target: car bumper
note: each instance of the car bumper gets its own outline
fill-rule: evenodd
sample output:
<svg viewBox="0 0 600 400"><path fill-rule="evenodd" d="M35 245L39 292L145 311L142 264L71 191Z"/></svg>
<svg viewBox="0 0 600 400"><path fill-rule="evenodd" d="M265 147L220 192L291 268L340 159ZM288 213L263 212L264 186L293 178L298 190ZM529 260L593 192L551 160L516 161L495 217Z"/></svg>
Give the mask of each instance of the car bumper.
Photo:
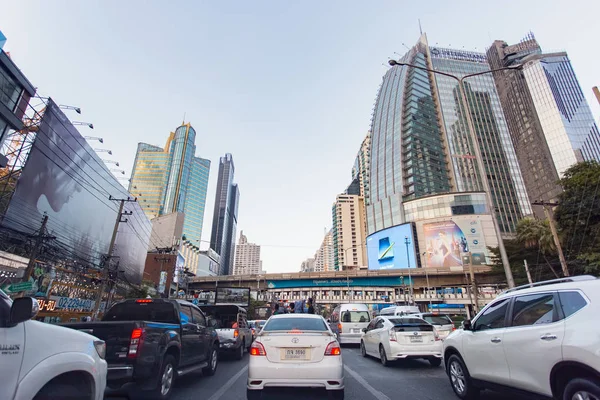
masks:
<svg viewBox="0 0 600 400"><path fill-rule="evenodd" d="M339 333L338 336L338 340L340 344L360 344L362 336L362 334L360 333Z"/></svg>
<svg viewBox="0 0 600 400"><path fill-rule="evenodd" d="M247 388L251 390L261 390L267 387L315 387L324 388L328 390L336 390L344 388L344 381L343 364L340 356L325 356L321 362L300 364L296 363L273 363L268 361L266 357L251 356L249 364Z"/></svg>
<svg viewBox="0 0 600 400"><path fill-rule="evenodd" d="M223 352L231 352L237 350L242 345L242 341L223 341L225 342L220 342L220 351Z"/></svg>
<svg viewBox="0 0 600 400"><path fill-rule="evenodd" d="M435 343L435 345L429 346L426 348L415 348L411 346L402 345L394 343L390 343L390 354L388 354L388 359L391 360L399 359L433 357L441 359L443 354L443 345L441 340Z"/></svg>
<svg viewBox="0 0 600 400"><path fill-rule="evenodd" d="M107 368L107 364L105 360L100 360L99 364L98 362L97 376L95 376L95 395L94 400L100 400L104 399L104 396L107 384L107 374L108 376Z"/></svg>

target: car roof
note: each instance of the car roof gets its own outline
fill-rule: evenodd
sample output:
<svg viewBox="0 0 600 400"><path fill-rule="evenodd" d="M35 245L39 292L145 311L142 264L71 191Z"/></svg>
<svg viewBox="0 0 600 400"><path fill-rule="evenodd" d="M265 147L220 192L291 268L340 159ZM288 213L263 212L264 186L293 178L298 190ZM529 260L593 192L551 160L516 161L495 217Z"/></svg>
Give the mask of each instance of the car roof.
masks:
<svg viewBox="0 0 600 400"><path fill-rule="evenodd" d="M600 279L587 275L586 275L569 278L564 278L556 280L537 282L533 284L533 288L528 285L524 285L516 288L510 289L500 294L496 298L498 299L506 297L511 297L517 295L531 294L550 291L570 289L581 289L585 290L587 289L600 290Z"/></svg>
<svg viewBox="0 0 600 400"><path fill-rule="evenodd" d="M292 313L288 314L279 314L271 316L271 319L290 318L296 317L307 318L322 319L323 317L319 315L314 314L296 313Z"/></svg>

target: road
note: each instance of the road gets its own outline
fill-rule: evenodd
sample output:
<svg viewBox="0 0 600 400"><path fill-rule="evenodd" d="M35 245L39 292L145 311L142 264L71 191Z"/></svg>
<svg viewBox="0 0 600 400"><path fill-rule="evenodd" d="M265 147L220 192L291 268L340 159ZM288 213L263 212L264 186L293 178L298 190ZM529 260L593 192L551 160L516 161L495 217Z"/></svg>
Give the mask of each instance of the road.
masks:
<svg viewBox="0 0 600 400"><path fill-rule="evenodd" d="M401 398L415 400L452 400L457 399L452 390L442 367L432 368L426 360L411 360L399 362L389 367L383 367L376 358L362 358L359 348L343 347L343 354L345 369L345 400L389 400ZM247 368L249 355L247 353L242 361L227 359L221 360L216 374L212 377L203 377L201 373L185 376L177 381L171 400L246 400L246 390ZM274 389L264 393L263 400L315 400L328 399L324 391L305 389ZM526 398L487 391L481 395L481 400L526 400Z"/></svg>

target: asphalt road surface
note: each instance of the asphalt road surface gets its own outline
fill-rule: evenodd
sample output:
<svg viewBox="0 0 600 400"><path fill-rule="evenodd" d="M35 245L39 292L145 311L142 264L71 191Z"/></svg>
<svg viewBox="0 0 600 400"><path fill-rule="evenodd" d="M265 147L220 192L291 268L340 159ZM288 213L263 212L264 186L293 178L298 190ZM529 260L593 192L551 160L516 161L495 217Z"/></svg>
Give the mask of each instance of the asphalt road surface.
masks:
<svg viewBox="0 0 600 400"><path fill-rule="evenodd" d="M442 367L433 368L426 360L410 360L398 362L389 367L383 367L378 360L370 357L362 358L359 348L343 347L343 354L345 369L345 400L395 400L399 399L422 400L450 400L457 399L450 386L449 381ZM246 386L248 359L250 355L246 354L243 360L221 359L215 376L205 377L200 373L187 375L177 381L171 399L176 400L246 400ZM273 389L264 392L263 400L323 400L328 398L324 390L300 389ZM481 395L481 400L525 400L527 398L487 391ZM118 398L110 397L111 400Z"/></svg>

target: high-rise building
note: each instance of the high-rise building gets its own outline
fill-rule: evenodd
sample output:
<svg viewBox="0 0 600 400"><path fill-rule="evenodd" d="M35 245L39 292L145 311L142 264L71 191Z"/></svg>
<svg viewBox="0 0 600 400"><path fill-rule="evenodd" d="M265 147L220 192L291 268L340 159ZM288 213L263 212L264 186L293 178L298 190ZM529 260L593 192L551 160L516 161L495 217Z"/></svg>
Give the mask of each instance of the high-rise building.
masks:
<svg viewBox="0 0 600 400"><path fill-rule="evenodd" d="M568 168L579 161L588 160L600 160L600 134L566 52L544 53L533 35L529 34L519 44L509 45L503 41L496 40L487 51L487 60L493 69L521 65L522 68L495 72L493 75L499 96L508 124L509 130L530 200L555 201L561 189L557 182Z"/></svg>
<svg viewBox="0 0 600 400"><path fill-rule="evenodd" d="M220 255L220 268L219 275L228 275L233 273L233 268L235 245L235 239L237 227L237 220L239 201L239 192L238 185L233 183L234 173L234 166L233 159L231 154L227 154L220 158L219 169L215 202L211 236L210 247Z"/></svg>
<svg viewBox="0 0 600 400"><path fill-rule="evenodd" d="M336 201L332 208L333 226L332 230L334 253L334 265L335 270L363 268L367 266L366 243L366 225L364 219L364 200L361 196L342 194L337 196Z"/></svg>
<svg viewBox="0 0 600 400"><path fill-rule="evenodd" d="M314 271L316 272L331 271L335 270L334 259L334 255L333 234L331 229L325 235L321 244L315 255L314 260Z"/></svg>
<svg viewBox="0 0 600 400"><path fill-rule="evenodd" d="M353 180L358 180L360 190L358 194L364 198L366 204L369 204L369 194L370 154L371 136L371 132L369 131L362 143L356 158L352 171L352 176Z"/></svg>
<svg viewBox="0 0 600 400"><path fill-rule="evenodd" d="M235 251L235 260L233 272L233 275L241 275L258 274L262 273L262 262L260 259L260 245L249 243L246 237L241 230L239 242L236 246Z"/></svg>
<svg viewBox="0 0 600 400"><path fill-rule="evenodd" d="M130 182L129 191L136 196L148 218L152 219L157 217L175 212L183 212L185 216L184 221L183 236L196 246L200 245L210 165L210 161L195 156L196 147L195 143L196 133L191 124L187 123L177 128L175 132L171 132L164 148L144 143L139 143Z"/></svg>
<svg viewBox="0 0 600 400"><path fill-rule="evenodd" d="M475 161L473 145L466 123L466 115L461 99L457 80L410 66L394 66L386 72L377 97L371 128L370 187L367 215L368 232L372 233L410 221L406 218L404 203L432 195L453 192L476 192L482 190L481 175ZM514 233L517 221L531 211L491 73L466 79L465 90L469 105L469 112L475 124L475 133L482 156L502 232L506 234ZM426 36L422 35L417 44L401 58L401 62L458 76L491 70L484 54L457 50L429 47ZM473 204L456 204L455 213L473 214ZM422 212L422 218L432 218L435 214ZM433 198L430 202L432 207L436 204Z"/></svg>
<svg viewBox="0 0 600 400"><path fill-rule="evenodd" d="M307 258L306 260L301 263L300 273L301 272L314 272L315 270L315 258Z"/></svg>

